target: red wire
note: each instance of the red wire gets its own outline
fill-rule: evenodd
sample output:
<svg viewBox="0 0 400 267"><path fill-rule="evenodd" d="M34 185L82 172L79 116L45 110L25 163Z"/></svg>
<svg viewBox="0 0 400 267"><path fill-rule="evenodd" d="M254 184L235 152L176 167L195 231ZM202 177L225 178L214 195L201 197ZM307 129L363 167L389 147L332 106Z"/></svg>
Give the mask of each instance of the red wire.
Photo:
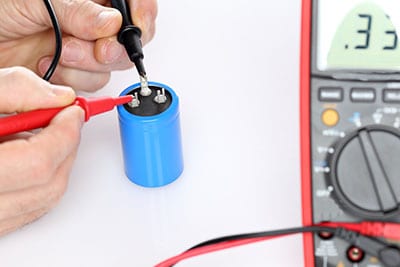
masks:
<svg viewBox="0 0 400 267"><path fill-rule="evenodd" d="M377 236L396 240L400 240L400 224L396 223L376 222L344 223L346 222L328 222L319 224L319 226L340 227L357 232L364 235L373 236L377 237ZM253 238L230 241L223 242L206 246L201 247L189 250L171 258L164 261L156 265L155 267L170 267L179 262L186 259L205 254L238 246L244 245L252 243L258 242L289 235L297 233L292 233L283 235Z"/></svg>
<svg viewBox="0 0 400 267"><path fill-rule="evenodd" d="M319 224L320 226L337 227L341 227L346 229L358 232L361 234L369 236L388 238L386 239L400 240L400 223L378 222L372 222L364 221L357 223L333 222L328 222Z"/></svg>
<svg viewBox="0 0 400 267"><path fill-rule="evenodd" d="M234 247L248 244L262 241L289 235L291 234L287 234L285 235L274 236L255 238L243 239L239 240L229 241L197 248L195 249L189 250L171 258L164 261L156 265L155 267L170 267L185 259L191 258L197 256L213 252L230 248ZM295 234L297 233L292 233Z"/></svg>

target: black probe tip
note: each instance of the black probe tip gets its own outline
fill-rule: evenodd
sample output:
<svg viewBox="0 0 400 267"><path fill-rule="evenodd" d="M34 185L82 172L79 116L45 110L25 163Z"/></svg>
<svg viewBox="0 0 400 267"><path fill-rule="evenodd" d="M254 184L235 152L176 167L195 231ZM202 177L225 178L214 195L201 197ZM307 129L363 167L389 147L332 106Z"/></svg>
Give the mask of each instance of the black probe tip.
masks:
<svg viewBox="0 0 400 267"><path fill-rule="evenodd" d="M144 55L143 53L141 39L141 31L138 27L133 25L130 25L125 27L119 32L118 37L118 41L123 44L131 61L134 63L136 68L139 73L139 75L143 76L146 74L143 62Z"/></svg>
<svg viewBox="0 0 400 267"><path fill-rule="evenodd" d="M134 60L134 63L137 70L140 76L145 77L146 75L146 73L143 61L141 58L138 58Z"/></svg>
<svg viewBox="0 0 400 267"><path fill-rule="evenodd" d="M120 11L122 15L123 19L122 26L118 34L118 39L119 43L123 44L131 61L134 63L137 70L140 76L144 77L146 74L143 62L144 54L143 56L141 37L142 33L140 28L136 26L132 23L130 11L127 1L123 0L111 0L112 6Z"/></svg>

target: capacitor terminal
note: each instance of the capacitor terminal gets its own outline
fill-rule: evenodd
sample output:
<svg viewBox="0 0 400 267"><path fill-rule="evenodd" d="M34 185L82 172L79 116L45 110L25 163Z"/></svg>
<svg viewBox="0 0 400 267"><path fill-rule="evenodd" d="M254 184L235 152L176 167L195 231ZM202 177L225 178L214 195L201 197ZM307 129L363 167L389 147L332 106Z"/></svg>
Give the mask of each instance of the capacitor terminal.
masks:
<svg viewBox="0 0 400 267"><path fill-rule="evenodd" d="M168 109L173 101L173 97L169 90L163 87L154 85L150 85L149 87L151 90L151 94L147 96L140 95L141 86L131 89L131 91L127 93L134 96L133 100L129 103L124 105L124 108L130 113L139 116L153 116L161 113Z"/></svg>

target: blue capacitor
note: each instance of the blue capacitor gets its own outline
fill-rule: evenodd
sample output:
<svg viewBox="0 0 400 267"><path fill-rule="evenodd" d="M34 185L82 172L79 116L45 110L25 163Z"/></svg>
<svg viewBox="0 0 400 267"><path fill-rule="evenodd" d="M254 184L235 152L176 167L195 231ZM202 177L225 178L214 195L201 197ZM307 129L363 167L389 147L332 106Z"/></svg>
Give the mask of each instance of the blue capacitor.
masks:
<svg viewBox="0 0 400 267"><path fill-rule="evenodd" d="M153 92L150 96L140 96L140 83L135 84L125 89L121 94L121 96L130 94L135 96L137 102L118 106L119 121L125 171L128 178L134 183L146 187L160 187L171 183L177 179L181 174L183 170L183 162L181 136L179 105L179 99L173 90L169 87L163 84L154 82L149 82L149 87Z"/></svg>

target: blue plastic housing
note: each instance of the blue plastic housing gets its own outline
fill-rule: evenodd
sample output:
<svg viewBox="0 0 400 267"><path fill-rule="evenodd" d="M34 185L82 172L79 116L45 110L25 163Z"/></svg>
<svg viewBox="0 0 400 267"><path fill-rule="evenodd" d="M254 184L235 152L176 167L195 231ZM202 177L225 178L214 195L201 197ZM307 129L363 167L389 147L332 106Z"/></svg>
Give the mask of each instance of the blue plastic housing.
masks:
<svg viewBox="0 0 400 267"><path fill-rule="evenodd" d="M171 183L177 179L181 174L183 170L183 161L180 124L179 101L178 97L172 89L166 85L154 82L149 82L149 86L155 86L163 88L171 94L172 98L170 106L164 111L159 114L151 116L139 116L131 113L122 105L118 106L119 121L125 171L128 178L134 183L146 187L160 187ZM120 96L126 95L140 87L140 82L125 89Z"/></svg>

